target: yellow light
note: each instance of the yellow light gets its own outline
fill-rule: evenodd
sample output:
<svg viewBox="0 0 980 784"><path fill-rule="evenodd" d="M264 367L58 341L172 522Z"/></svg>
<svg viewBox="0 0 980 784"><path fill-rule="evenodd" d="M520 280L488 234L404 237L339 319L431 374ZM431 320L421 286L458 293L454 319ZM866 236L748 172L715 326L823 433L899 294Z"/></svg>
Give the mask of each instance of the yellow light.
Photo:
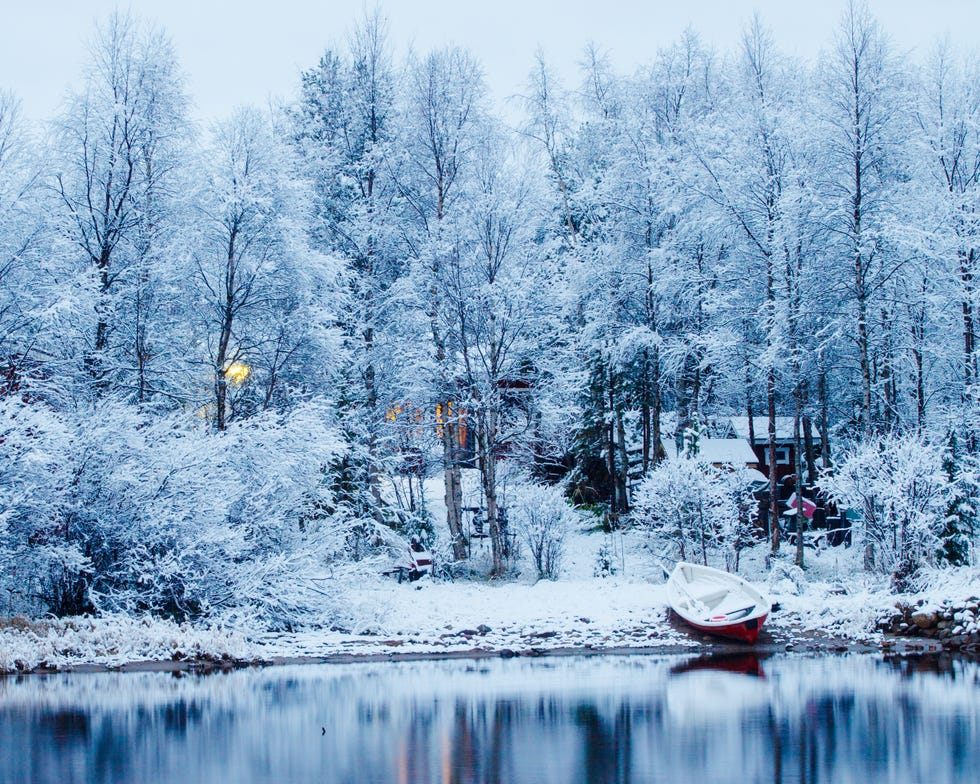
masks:
<svg viewBox="0 0 980 784"><path fill-rule="evenodd" d="M238 360L234 360L228 364L224 372L224 376L228 381L236 386L240 386L251 376L251 368L245 363Z"/></svg>

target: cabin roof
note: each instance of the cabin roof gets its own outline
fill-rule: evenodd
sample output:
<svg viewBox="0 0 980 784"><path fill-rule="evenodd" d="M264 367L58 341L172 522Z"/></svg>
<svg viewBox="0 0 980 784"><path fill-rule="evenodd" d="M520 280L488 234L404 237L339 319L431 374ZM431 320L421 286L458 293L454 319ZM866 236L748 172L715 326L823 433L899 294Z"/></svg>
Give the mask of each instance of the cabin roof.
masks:
<svg viewBox="0 0 980 784"><path fill-rule="evenodd" d="M747 441L740 438L698 438L698 456L712 464L729 464L736 466L754 465L758 463L758 458ZM662 443L668 459L676 459L677 455L676 444L672 441L664 440Z"/></svg>
<svg viewBox="0 0 980 784"><path fill-rule="evenodd" d="M776 417L776 442L792 442L794 438L794 418L786 416ZM749 417L730 417L727 429L729 436L749 440ZM768 417L753 417L754 435L755 435L754 444L768 443ZM819 437L819 433L816 427L813 427L814 437Z"/></svg>

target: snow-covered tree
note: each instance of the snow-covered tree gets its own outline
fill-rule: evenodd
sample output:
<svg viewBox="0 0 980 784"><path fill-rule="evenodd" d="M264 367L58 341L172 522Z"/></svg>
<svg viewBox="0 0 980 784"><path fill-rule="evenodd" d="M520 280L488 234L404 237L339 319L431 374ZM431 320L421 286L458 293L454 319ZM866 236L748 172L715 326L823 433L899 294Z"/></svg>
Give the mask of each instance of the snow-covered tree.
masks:
<svg viewBox="0 0 980 784"><path fill-rule="evenodd" d="M527 548L540 579L557 579L561 568L566 537L578 520L578 516L568 504L561 489L556 486L533 484L520 484L511 488L509 495L510 518L514 526L516 534Z"/></svg>
<svg viewBox="0 0 980 784"><path fill-rule="evenodd" d="M20 113L19 102L12 93L0 91L0 369L0 390L15 386L28 369L28 365L37 361L30 353L38 347L38 334L42 330L41 315L44 309L51 304L53 292L41 284L35 271L44 257L45 242L40 170L29 154L30 138Z"/></svg>
<svg viewBox="0 0 980 784"><path fill-rule="evenodd" d="M535 362L541 341L547 339L554 302L555 284L542 261L542 250L535 236L539 223L535 218L534 193L521 161L501 129L488 127L476 146L475 174L460 208L455 247L445 261L446 332L458 349L460 360L460 390L468 426L474 430L475 449L492 548L494 573L502 573L508 545L500 520L498 462L505 451L515 458L531 444L533 416L531 390L540 377Z"/></svg>
<svg viewBox="0 0 980 784"><path fill-rule="evenodd" d="M655 547L663 547L662 554L666 559L697 560L708 566L710 556L723 558L723 564L736 563L737 552L745 545L746 514L744 508L745 484L698 457L682 455L676 459L662 461L640 484L636 493L632 518L636 525L651 534Z"/></svg>
<svg viewBox="0 0 980 784"><path fill-rule="evenodd" d="M920 340L915 349L916 398L920 424L926 424L926 400L938 392L941 407L970 408L978 378L976 266L980 252L980 226L977 221L977 209L980 198L980 90L973 62L958 54L947 44L941 44L933 51L919 75L915 113L919 142L914 150L915 196L905 213L900 235L923 269L916 287L924 293L918 316L913 322ZM927 371L930 355L936 353L960 368L948 390L945 377ZM952 330L962 334L960 343L932 348L927 331L938 336ZM974 452L977 446L977 433L967 428L964 446ZM971 421L967 412L965 424Z"/></svg>
<svg viewBox="0 0 980 784"><path fill-rule="evenodd" d="M338 381L338 398L349 439L349 480L341 480L355 504L378 518L384 506L381 488L381 474L386 460L396 453L384 415L403 402L396 397L390 354L395 351L392 323L398 319L390 301L392 285L403 275L406 250L401 241L398 221L399 193L388 169L397 155L392 143L396 130L395 94L397 73L392 61L385 20L375 11L357 25L344 51L326 53L316 67L303 73L301 102L292 114L295 142L314 193L313 224L308 228L316 248L344 259L344 297L338 297L337 310L344 334L345 364Z"/></svg>
<svg viewBox="0 0 980 784"><path fill-rule="evenodd" d="M154 329L165 327L162 274L171 249L163 247L178 187L178 174L188 131L183 83L170 42L165 35L129 15L114 13L96 37L82 87L72 92L56 126L55 189L61 201L61 230L81 265L88 311L78 353L98 390L113 384L141 403L149 397L166 364L169 334L154 334Z"/></svg>
<svg viewBox="0 0 980 784"><path fill-rule="evenodd" d="M951 432L947 440L943 457L943 469L952 494L939 535L939 549L936 555L937 562L942 565L963 566L969 562L975 542L978 490L975 457L965 454L957 439L955 432Z"/></svg>
<svg viewBox="0 0 980 784"><path fill-rule="evenodd" d="M896 434L875 438L857 444L841 457L833 470L821 478L820 485L842 508L856 510L860 516L856 532L864 549L864 562L866 570L891 575L897 588L905 590L911 586L919 567L934 562L955 492L944 465L944 445L930 441L918 434L902 435Z"/></svg>
<svg viewBox="0 0 980 784"><path fill-rule="evenodd" d="M883 390L877 369L888 366L889 357L876 357L879 334L888 324L888 309L880 307L884 281L892 277L899 262L883 241L882 232L888 205L888 189L895 172L897 116L904 108L899 88L901 80L885 34L863 0L850 0L840 23L832 52L821 64L821 143L823 150L819 188L828 211L825 220L841 256L848 259L837 282L846 307L840 310L840 339L852 340L859 376L857 387L861 392L855 403L856 426L867 435L880 427L884 416Z"/></svg>
<svg viewBox="0 0 980 784"><path fill-rule="evenodd" d="M257 110L245 108L215 127L207 158L205 183L197 198L199 244L193 255L193 281L196 292L195 334L200 341L196 357L204 383L213 387L206 411L219 432L237 417L276 406L289 391L289 375L300 362L312 359L321 370L325 356L310 356L306 349L319 333L326 338L330 307L319 298L328 296L332 268L327 259L309 249L295 222L303 215L304 197L288 183L292 165L285 150L274 135L271 119Z"/></svg>
<svg viewBox="0 0 980 784"><path fill-rule="evenodd" d="M455 317L445 299L446 276L451 273L446 262L453 252L453 237L449 225L457 216L458 204L474 159L473 150L485 117L485 87L480 66L470 53L456 47L435 50L409 64L404 93L402 139L405 151L404 165L398 169L398 187L406 203L406 227L412 251L412 277L415 301L425 319L430 355L425 361L426 383L419 389L423 406L437 410L437 429L441 435L447 521L455 559L463 559L466 553L461 520L462 497L460 467L459 354L445 323Z"/></svg>

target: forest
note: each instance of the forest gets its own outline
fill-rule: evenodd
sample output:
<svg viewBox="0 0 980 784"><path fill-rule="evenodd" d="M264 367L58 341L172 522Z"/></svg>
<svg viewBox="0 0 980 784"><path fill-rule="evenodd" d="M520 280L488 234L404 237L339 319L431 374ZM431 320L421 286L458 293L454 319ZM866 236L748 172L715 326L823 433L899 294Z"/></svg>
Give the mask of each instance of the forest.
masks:
<svg viewBox="0 0 980 784"><path fill-rule="evenodd" d="M297 625L414 535L446 564L467 560L464 483L477 481L491 557L471 578L506 577L515 564L507 526L521 526L541 574L553 572L550 550L572 504L606 527L639 527L689 559L724 558L765 539L774 553L790 551L777 526L759 525L760 512L776 512L776 419L792 419L796 486L823 503L855 510L853 537L867 570L913 587L918 570L975 564L980 473L980 74L974 57L942 42L915 60L896 50L864 5L854 1L813 63L785 56L760 18L748 21L739 47L714 52L691 30L633 73L621 73L598 43L584 49L577 83L565 83L540 53L507 113L496 108L474 56L453 46L396 59L382 11L366 13L343 41L305 69L291 99L240 110L206 128L194 123L185 78L167 33L135 15L115 14L94 29L88 56L56 116L39 125L22 118L16 95L0 92L0 612L65 615L108 612L247 621L279 627ZM698 443L732 417L764 418L770 467L761 511L744 483L698 458ZM791 556L805 566L800 536Z"/></svg>

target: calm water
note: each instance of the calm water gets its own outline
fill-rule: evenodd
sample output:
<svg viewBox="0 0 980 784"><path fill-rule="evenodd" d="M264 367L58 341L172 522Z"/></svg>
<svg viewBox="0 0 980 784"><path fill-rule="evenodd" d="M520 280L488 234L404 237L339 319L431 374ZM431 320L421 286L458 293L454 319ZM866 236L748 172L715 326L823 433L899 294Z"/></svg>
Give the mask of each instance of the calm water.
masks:
<svg viewBox="0 0 980 784"><path fill-rule="evenodd" d="M980 665L962 661L912 660L889 662L866 656L810 658L785 655L758 661L751 657L705 661L684 657L605 657L300 666L181 678L159 673L44 676L0 679L0 782L242 782L589 782L898 782L966 782L980 779Z"/></svg>

